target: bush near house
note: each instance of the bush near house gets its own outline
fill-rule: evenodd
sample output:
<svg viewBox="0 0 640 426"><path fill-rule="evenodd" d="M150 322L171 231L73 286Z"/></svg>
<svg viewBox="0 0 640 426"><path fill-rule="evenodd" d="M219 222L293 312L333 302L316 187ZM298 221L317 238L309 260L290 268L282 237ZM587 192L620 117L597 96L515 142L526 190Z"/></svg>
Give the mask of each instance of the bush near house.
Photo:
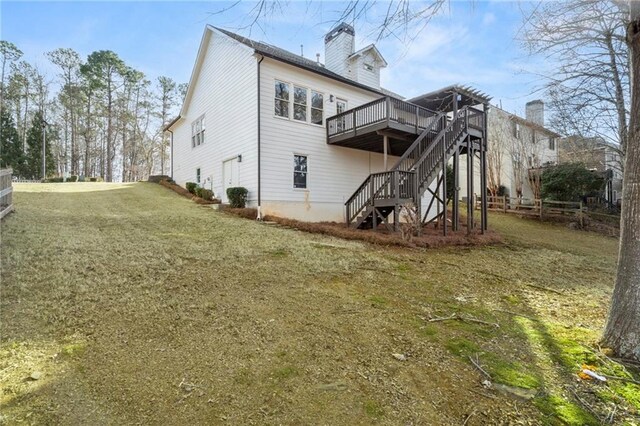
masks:
<svg viewBox="0 0 640 426"><path fill-rule="evenodd" d="M604 186L604 178L597 172L586 169L585 165L581 163L568 163L546 168L543 173L542 177L541 194L543 199L549 199L561 201L581 201L584 197L591 196L596 196L600 194Z"/></svg>
<svg viewBox="0 0 640 426"><path fill-rule="evenodd" d="M229 200L230 207L235 208L245 208L248 191L245 187L232 187L227 189L227 196Z"/></svg>
<svg viewBox="0 0 640 426"><path fill-rule="evenodd" d="M78 176L76 175L72 175L66 180L69 182L77 182L78 180Z"/></svg>
<svg viewBox="0 0 640 426"><path fill-rule="evenodd" d="M198 196L203 199L209 201L213 199L213 195L214 195L213 191L209 190L210 189L201 188L200 195Z"/></svg>
<svg viewBox="0 0 640 426"><path fill-rule="evenodd" d="M186 189L191 193L195 195L195 191L197 187L197 184L194 182L187 182L185 185Z"/></svg>

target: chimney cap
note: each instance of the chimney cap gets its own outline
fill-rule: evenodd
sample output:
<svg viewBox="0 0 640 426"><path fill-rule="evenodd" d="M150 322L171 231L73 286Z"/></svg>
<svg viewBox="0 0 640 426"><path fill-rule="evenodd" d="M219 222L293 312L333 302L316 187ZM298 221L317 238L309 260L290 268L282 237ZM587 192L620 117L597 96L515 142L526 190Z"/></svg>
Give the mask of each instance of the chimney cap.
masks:
<svg viewBox="0 0 640 426"><path fill-rule="evenodd" d="M542 100L538 99L535 100L533 100L526 103L526 105L543 104L545 103Z"/></svg>
<svg viewBox="0 0 640 426"><path fill-rule="evenodd" d="M341 33L344 32L352 36L356 35L355 34L354 28L350 25L344 22L342 22L337 26L330 31L329 32L325 37L325 43L327 43L337 36Z"/></svg>

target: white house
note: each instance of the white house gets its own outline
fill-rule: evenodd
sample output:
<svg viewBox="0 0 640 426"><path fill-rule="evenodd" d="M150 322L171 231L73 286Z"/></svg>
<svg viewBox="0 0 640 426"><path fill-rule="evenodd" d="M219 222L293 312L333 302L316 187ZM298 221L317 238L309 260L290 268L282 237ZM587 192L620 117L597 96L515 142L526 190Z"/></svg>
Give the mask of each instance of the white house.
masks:
<svg viewBox="0 0 640 426"><path fill-rule="evenodd" d="M271 45L251 40L223 29L207 26L202 39L186 96L179 116L166 127L172 138L172 177L177 183L196 182L209 189L226 202L226 188L240 186L248 188L248 206L257 207L260 215L275 215L309 221L348 221L363 227L397 218L399 205L414 200L426 211L431 198L428 188L440 171L438 164L423 165L420 179L416 178L417 159L425 160L436 155L426 153L427 141L441 141L447 159L466 137L471 148L481 150L483 131L483 105L489 101L474 90L461 88L460 93L449 90L445 96L455 96L459 117L468 116L475 127L444 141L444 135L461 129L452 125L455 112L432 110L435 100L441 101L444 92L435 92L407 101L380 86L380 72L388 64L373 44L356 51L354 29L346 24L340 24L325 36L325 64L308 59Z"/></svg>
<svg viewBox="0 0 640 426"><path fill-rule="evenodd" d="M544 104L540 99L526 103L526 118L507 112L496 106L491 106L488 112L488 148L489 156L487 172L488 184L505 187L507 195L511 197L519 197L531 200L537 198L533 187L540 183L541 172L544 167L558 164L559 154L560 135L544 126ZM481 189L478 185L479 176L475 178L474 193L479 194ZM466 180L462 179L461 193L466 193ZM463 159L462 168L464 175L466 168L466 159Z"/></svg>

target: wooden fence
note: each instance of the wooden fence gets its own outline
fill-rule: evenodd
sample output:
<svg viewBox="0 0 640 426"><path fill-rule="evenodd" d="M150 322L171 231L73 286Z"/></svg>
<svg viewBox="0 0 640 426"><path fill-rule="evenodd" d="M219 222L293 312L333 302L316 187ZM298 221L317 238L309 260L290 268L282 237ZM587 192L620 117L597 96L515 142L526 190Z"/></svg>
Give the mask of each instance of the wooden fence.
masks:
<svg viewBox="0 0 640 426"><path fill-rule="evenodd" d="M542 218L546 215L557 215L574 214L583 227L584 216L585 210L582 202L572 202L532 199L517 198L504 196L487 196L487 205L489 210L500 211L507 213L512 213L533 215Z"/></svg>
<svg viewBox="0 0 640 426"><path fill-rule="evenodd" d="M0 169L0 220L13 210L13 204L12 197L13 193L12 182L12 169Z"/></svg>

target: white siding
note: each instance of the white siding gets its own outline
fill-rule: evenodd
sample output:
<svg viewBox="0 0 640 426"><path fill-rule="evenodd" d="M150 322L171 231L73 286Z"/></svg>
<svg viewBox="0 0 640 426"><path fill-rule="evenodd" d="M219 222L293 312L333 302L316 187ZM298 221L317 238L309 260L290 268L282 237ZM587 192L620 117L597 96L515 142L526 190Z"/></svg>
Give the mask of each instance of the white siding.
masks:
<svg viewBox="0 0 640 426"><path fill-rule="evenodd" d="M360 55L355 59L351 61L353 65L353 71L356 76L356 81L362 84L378 89L380 89L380 63L370 49L369 51L362 55ZM365 69L365 63L374 67L372 71Z"/></svg>
<svg viewBox="0 0 640 426"><path fill-rule="evenodd" d="M243 160L239 164L239 185L249 189L249 200L257 199L257 61L253 54L253 50L214 30L209 30L203 41L204 57L200 69L196 70L193 92L186 109L180 122L174 126L174 178L178 184L183 185L189 181L195 181L196 168L201 168L203 187L212 188L217 197L222 196L222 161L241 155ZM191 148L191 123L205 113L206 128L204 144ZM205 183L207 178L212 179Z"/></svg>
<svg viewBox="0 0 640 426"><path fill-rule="evenodd" d="M328 145L326 141L326 127L284 119L274 115L274 88L275 80L291 83L324 93L324 119L336 114L336 102L330 102L330 95L347 101L349 109L376 99L382 96L294 67L266 58L262 63L261 82L262 207L264 214L273 214L311 221L322 220L344 221L344 203L371 172L383 171L383 155L366 151ZM304 190L293 188L293 154L308 155L308 188ZM388 167L392 167L397 159L389 156Z"/></svg>
<svg viewBox="0 0 640 426"><path fill-rule="evenodd" d="M354 36L344 32L342 32L325 44L325 67L329 70L334 72L344 77L356 80L350 68L350 62L348 58L352 53L353 55L355 45Z"/></svg>

